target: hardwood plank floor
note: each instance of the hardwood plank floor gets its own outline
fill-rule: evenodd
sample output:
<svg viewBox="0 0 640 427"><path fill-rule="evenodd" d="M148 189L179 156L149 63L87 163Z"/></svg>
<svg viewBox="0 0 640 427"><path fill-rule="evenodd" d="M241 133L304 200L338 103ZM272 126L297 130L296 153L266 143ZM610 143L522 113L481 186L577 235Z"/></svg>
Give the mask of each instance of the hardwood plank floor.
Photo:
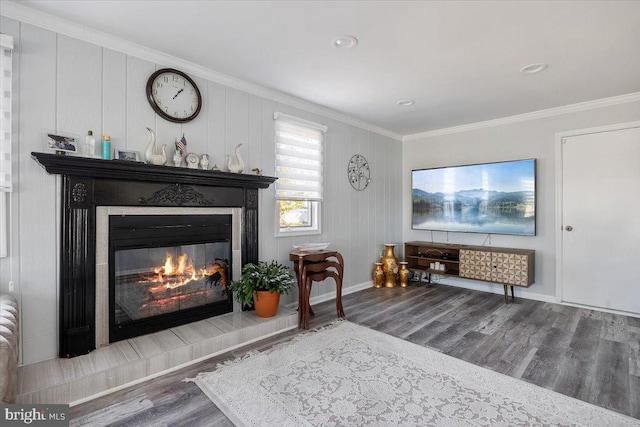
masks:
<svg viewBox="0 0 640 427"><path fill-rule="evenodd" d="M372 288L343 297L343 306L348 320L433 349L483 367L640 419L640 319L555 304L522 299L505 306L503 296L442 285L414 285L407 288ZM261 351L288 340L300 331L294 330L261 341L163 376L71 408L71 425L166 426L229 426L233 425L195 384L182 382L183 378L194 377L200 372L213 371L218 363L241 356L252 350ZM335 302L329 301L313 307L315 315L311 320L311 328L317 327L335 320Z"/></svg>

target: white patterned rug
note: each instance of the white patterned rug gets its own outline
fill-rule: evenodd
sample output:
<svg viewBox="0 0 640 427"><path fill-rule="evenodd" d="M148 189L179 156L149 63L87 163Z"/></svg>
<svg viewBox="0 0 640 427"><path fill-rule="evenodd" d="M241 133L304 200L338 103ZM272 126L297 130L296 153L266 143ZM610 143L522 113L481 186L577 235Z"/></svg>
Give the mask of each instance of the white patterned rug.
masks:
<svg viewBox="0 0 640 427"><path fill-rule="evenodd" d="M292 341L262 353L254 354L219 367L215 372L199 374L195 381L205 394L238 426L510 426L517 425L572 426L640 426L640 421L471 364L406 341L343 320L319 331L298 336Z"/></svg>

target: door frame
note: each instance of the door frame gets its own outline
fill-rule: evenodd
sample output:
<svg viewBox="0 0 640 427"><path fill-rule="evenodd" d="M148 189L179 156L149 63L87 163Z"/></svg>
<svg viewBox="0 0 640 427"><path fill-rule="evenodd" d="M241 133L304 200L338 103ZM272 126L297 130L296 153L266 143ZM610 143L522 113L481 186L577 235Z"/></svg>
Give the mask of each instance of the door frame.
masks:
<svg viewBox="0 0 640 427"><path fill-rule="evenodd" d="M640 121L634 121L609 125L559 132L555 133L555 171L556 177L555 182L556 192L556 215L555 222L556 238L556 302L574 306L582 306L572 303L567 303L563 301L563 230L562 218L563 214L563 167L562 146L563 138L592 134L637 128L640 128ZM596 308L601 311L613 311L600 308ZM619 313L629 315L628 313Z"/></svg>

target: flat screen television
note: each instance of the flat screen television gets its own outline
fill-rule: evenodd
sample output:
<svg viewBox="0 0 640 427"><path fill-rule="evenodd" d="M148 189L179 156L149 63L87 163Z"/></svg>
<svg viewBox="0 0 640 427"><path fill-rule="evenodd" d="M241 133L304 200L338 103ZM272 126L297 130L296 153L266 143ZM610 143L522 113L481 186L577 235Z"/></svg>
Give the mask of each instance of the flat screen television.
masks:
<svg viewBox="0 0 640 427"><path fill-rule="evenodd" d="M414 170L412 172L412 229L424 230L534 236L536 232L536 159L521 160Z"/></svg>

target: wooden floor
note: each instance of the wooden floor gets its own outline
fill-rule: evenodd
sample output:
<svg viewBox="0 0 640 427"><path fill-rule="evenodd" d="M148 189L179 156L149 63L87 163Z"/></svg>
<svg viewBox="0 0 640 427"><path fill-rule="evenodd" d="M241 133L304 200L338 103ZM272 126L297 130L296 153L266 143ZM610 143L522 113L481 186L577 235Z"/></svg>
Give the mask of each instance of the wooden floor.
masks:
<svg viewBox="0 0 640 427"><path fill-rule="evenodd" d="M640 419L640 319L554 304L522 299L505 306L503 296L441 285L419 285L406 288L369 289L343 297L344 309L348 320L440 351L452 356L608 409ZM214 369L217 363L240 356L251 350L262 350L289 339L299 331L293 330L208 360L147 382L71 408L72 425L171 426L179 425L200 426L227 426L232 424L199 389L195 384L180 382L185 378ZM335 319L335 303L331 301L314 306L315 316L311 321L312 329Z"/></svg>

